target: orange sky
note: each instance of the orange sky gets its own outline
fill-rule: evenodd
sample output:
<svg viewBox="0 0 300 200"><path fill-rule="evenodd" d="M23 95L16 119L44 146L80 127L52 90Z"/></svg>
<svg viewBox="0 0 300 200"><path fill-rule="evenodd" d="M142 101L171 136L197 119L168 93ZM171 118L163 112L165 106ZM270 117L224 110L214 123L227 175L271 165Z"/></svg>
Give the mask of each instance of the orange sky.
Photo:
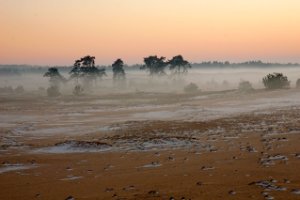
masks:
<svg viewBox="0 0 300 200"><path fill-rule="evenodd" d="M207 60L219 60L240 61L258 59L275 62L300 62L300 0L294 0L160 0L0 0L0 64L30 64L53 65L72 65L74 60L87 54L96 56L96 64L110 64L117 58L121 58L128 64L141 63L143 57L154 54L170 57L174 55L181 54L192 62Z"/></svg>

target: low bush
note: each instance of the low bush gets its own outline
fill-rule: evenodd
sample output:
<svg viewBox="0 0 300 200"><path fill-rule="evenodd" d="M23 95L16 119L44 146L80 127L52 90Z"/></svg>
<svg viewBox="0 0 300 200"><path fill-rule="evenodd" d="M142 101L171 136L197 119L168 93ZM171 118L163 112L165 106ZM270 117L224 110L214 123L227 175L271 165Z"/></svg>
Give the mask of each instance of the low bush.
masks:
<svg viewBox="0 0 300 200"><path fill-rule="evenodd" d="M195 93L200 91L198 87L195 83L192 83L188 84L188 85L184 87L184 92L189 93Z"/></svg>
<svg viewBox="0 0 300 200"><path fill-rule="evenodd" d="M24 90L23 86L17 86L14 90L14 92L20 94L20 93L24 93L25 90Z"/></svg>
<svg viewBox="0 0 300 200"><path fill-rule="evenodd" d="M272 73L274 74L269 74L263 78L263 83L265 87L265 88L270 89L279 89L288 88L290 86L290 82L288 80L287 76L285 76L281 73Z"/></svg>
<svg viewBox="0 0 300 200"><path fill-rule="evenodd" d="M254 90L250 82L248 81L241 81L239 84L238 89L239 91L244 92L250 92Z"/></svg>

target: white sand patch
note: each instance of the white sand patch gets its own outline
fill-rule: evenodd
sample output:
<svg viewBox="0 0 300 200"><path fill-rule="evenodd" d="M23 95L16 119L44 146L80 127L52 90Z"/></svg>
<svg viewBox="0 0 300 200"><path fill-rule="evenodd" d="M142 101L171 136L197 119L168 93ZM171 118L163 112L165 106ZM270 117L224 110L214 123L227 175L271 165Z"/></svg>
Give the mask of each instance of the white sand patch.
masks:
<svg viewBox="0 0 300 200"><path fill-rule="evenodd" d="M21 135L41 136L45 137L45 136L64 135L71 135L86 134L94 131L97 129L94 127L92 128L90 127L75 125L71 126L58 127L42 128L34 128L32 127L31 129L25 128L19 128L14 130L14 133L18 133L16 134Z"/></svg>
<svg viewBox="0 0 300 200"><path fill-rule="evenodd" d="M105 132L114 131L121 130L122 128L117 126L102 126L104 127L99 127L98 130L101 131ZM122 127L124 128L126 127Z"/></svg>
<svg viewBox="0 0 300 200"><path fill-rule="evenodd" d="M115 141L111 144L102 143L102 142L77 141L73 140L74 141L68 141L61 143L59 143L53 146L45 147L31 150L31 153L48 153L52 154L71 153L81 153L92 152L96 153L109 152L132 151L134 152L141 151L150 151L172 149L179 149L194 148L206 150L210 150L212 147L206 145L199 142L198 140L189 138L182 138L171 137L167 138L159 138L147 139L143 138L129 139L120 139Z"/></svg>
<svg viewBox="0 0 300 200"><path fill-rule="evenodd" d="M69 175L65 178L59 180L65 181L69 181L81 179L84 177L80 176L77 176Z"/></svg>
<svg viewBox="0 0 300 200"><path fill-rule="evenodd" d="M4 166L3 164L1 168L0 166L0 174L12 171L18 171L30 169L38 167L36 165L32 165L20 164L4 164Z"/></svg>
<svg viewBox="0 0 300 200"><path fill-rule="evenodd" d="M32 151L32 153L51 153L55 154L68 153L77 153L96 152L105 152L111 150L111 146L106 144L97 143L91 142L84 142L72 141L68 141L63 143L57 144L54 146L46 147L38 149Z"/></svg>
<svg viewBox="0 0 300 200"><path fill-rule="evenodd" d="M153 163L147 164L142 166L142 168L156 168L161 166L163 165L157 162L151 162Z"/></svg>
<svg viewBox="0 0 300 200"><path fill-rule="evenodd" d="M176 138L162 138L160 139L154 139L143 142L138 142L134 145L130 146L128 146L128 149L132 148L134 150L141 150L145 151L156 150L171 149L186 148L190 148L194 146L201 146L199 145L201 144L196 141L191 140L187 139L183 140L185 139L180 140Z"/></svg>

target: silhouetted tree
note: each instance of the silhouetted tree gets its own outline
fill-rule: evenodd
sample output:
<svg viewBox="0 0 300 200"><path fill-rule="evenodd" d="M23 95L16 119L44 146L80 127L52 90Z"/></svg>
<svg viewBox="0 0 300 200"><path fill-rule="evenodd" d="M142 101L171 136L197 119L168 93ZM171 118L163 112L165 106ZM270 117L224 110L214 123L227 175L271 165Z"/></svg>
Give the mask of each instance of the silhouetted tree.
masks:
<svg viewBox="0 0 300 200"><path fill-rule="evenodd" d="M288 78L281 73L272 73L274 74L269 74L263 78L263 82L264 86L268 89L275 89L288 88L290 84L290 81L289 83Z"/></svg>
<svg viewBox="0 0 300 200"><path fill-rule="evenodd" d="M168 61L169 67L169 68L172 72L174 74L183 74L187 73L189 67L190 69L191 67L191 66L189 62L185 60L184 59L181 55L177 55L179 56L175 56L170 60Z"/></svg>
<svg viewBox="0 0 300 200"><path fill-rule="evenodd" d="M156 75L165 75L165 67L169 64L164 60L166 59L165 57L161 57L159 58L156 56L150 56L145 58L144 59L145 66L144 64L141 68L142 69L147 69L150 73L151 76Z"/></svg>
<svg viewBox="0 0 300 200"><path fill-rule="evenodd" d="M44 77L48 77L50 78L49 80L52 86L56 86L59 87L61 83L65 83L66 81L66 80L59 72L57 68L53 67L49 68L48 70L44 75Z"/></svg>
<svg viewBox="0 0 300 200"><path fill-rule="evenodd" d="M70 79L74 79L76 80L76 84L78 84L78 81L81 75L81 68L80 70L81 66L81 62L80 60L76 60L73 67L69 73L70 75Z"/></svg>
<svg viewBox="0 0 300 200"><path fill-rule="evenodd" d="M118 80L122 79L121 80L125 79L125 72L123 66L124 68L124 63L121 59L117 59L112 65L113 74L113 78L114 80Z"/></svg>
<svg viewBox="0 0 300 200"><path fill-rule="evenodd" d="M105 69L98 69L95 65L95 57L89 55L84 57L79 60L76 60L73 67L71 71L69 72L71 76L70 78L73 79L75 78L77 86L79 83L79 79L81 79L83 80L85 84L90 85L88 84L92 81L96 81L99 78L106 76Z"/></svg>

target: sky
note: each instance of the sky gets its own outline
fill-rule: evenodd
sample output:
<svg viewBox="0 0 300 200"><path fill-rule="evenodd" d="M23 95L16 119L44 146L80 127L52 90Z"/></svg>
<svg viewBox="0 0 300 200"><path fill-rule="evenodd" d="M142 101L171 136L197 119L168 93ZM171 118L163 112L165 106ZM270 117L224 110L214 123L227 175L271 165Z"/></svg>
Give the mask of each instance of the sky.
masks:
<svg viewBox="0 0 300 200"><path fill-rule="evenodd" d="M118 58L122 58L126 64L142 63L144 57L151 55L164 56L168 58L180 54L191 62L197 62L213 60L237 62L249 60L262 60L268 62L300 62L300 0L294 0L143 0L0 0L0 64L62 65L72 65L75 60L86 55L92 55L96 57L96 64L110 64Z"/></svg>

